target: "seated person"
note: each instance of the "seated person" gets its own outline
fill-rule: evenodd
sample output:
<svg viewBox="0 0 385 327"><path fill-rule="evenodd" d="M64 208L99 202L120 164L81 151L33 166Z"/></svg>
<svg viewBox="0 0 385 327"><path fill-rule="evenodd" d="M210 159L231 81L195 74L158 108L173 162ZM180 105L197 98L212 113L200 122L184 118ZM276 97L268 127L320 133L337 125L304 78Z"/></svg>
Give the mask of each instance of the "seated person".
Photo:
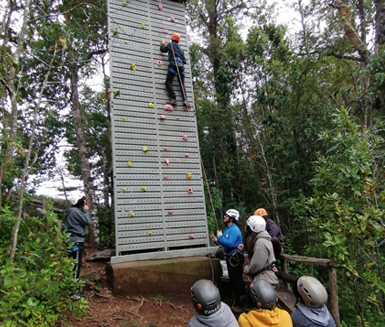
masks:
<svg viewBox="0 0 385 327"><path fill-rule="evenodd" d="M209 280L202 279L197 281L191 288L191 293L193 305L196 311L195 315L191 319L187 327L239 327L235 318L228 305L222 302L218 288Z"/></svg>
<svg viewBox="0 0 385 327"><path fill-rule="evenodd" d="M297 298L296 306L297 310L292 313L291 316L293 323L293 327L336 327L334 320L327 308L325 304L328 298L327 292L324 286L315 278L307 276L304 276L299 278L293 288L294 293Z"/></svg>
<svg viewBox="0 0 385 327"><path fill-rule="evenodd" d="M266 327L270 326L279 327L293 327L290 316L287 312L276 307L278 300L275 290L270 284L263 280L260 279L253 281L249 288L249 297L251 298L253 305L253 309L246 313L241 314L238 321L240 327Z"/></svg>
<svg viewBox="0 0 385 327"><path fill-rule="evenodd" d="M277 260L283 251L283 244L284 244L280 229L278 225L272 220L268 218L268 214L266 210L263 208L257 208L259 209L255 210L254 215L256 215L260 216L264 218L266 222L266 229L269 234L271 237L271 241L273 245L275 256Z"/></svg>

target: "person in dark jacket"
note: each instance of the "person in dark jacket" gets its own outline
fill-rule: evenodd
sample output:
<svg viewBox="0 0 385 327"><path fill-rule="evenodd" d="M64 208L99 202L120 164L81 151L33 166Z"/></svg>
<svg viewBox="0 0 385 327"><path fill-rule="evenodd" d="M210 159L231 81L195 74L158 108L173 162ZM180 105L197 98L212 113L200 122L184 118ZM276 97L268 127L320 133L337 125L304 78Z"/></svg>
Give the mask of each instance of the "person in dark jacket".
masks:
<svg viewBox="0 0 385 327"><path fill-rule="evenodd" d="M88 226L90 223L90 215L88 211L89 208L86 201L86 199L83 195L83 197L79 199L75 198L70 199L71 206L65 213L65 219L64 228L70 236L70 241L75 245L70 249L69 254L75 261L74 274L74 278L77 279L79 278L82 262L82 258L84 251L84 244L85 238L88 232Z"/></svg>
<svg viewBox="0 0 385 327"><path fill-rule="evenodd" d="M218 288L209 280L202 279L195 282L191 289L191 294L193 305L196 311L195 315L191 319L187 327L239 327L234 315L227 304L222 302Z"/></svg>
<svg viewBox="0 0 385 327"><path fill-rule="evenodd" d="M187 109L189 106L185 89L184 82L185 75L184 66L187 62L185 58L184 53L179 44L180 39L180 35L177 33L172 33L172 42L160 45L160 51L164 53L168 53L169 65L165 84L170 97L168 103L172 105L176 105L177 101L175 92L173 86L173 81L175 76L178 76L178 80L184 100L183 104L184 104Z"/></svg>
<svg viewBox="0 0 385 327"><path fill-rule="evenodd" d="M244 256L238 251L238 247L242 242L242 235L240 230L236 223L239 218L239 212L234 209L228 209L223 218L223 221L227 226L222 235L217 238L213 235L211 235L211 240L218 245L223 245L226 255L226 261L231 285L235 294L235 303L232 309L235 313L239 313L243 312L243 304L241 298L246 295L246 291L243 279L243 270Z"/></svg>
<svg viewBox="0 0 385 327"><path fill-rule="evenodd" d="M263 208L257 208L259 209L255 210L254 215L263 217L265 219L266 223L266 230L269 234L271 237L271 241L273 245L275 257L278 259L283 251L283 244L284 244L280 229L278 225L272 220L268 218L268 214L267 211Z"/></svg>
<svg viewBox="0 0 385 327"><path fill-rule="evenodd" d="M325 288L315 277L303 276L298 279L293 288L294 293L297 297L296 310L291 315L293 327L336 327L336 324L325 304L328 298L327 292Z"/></svg>

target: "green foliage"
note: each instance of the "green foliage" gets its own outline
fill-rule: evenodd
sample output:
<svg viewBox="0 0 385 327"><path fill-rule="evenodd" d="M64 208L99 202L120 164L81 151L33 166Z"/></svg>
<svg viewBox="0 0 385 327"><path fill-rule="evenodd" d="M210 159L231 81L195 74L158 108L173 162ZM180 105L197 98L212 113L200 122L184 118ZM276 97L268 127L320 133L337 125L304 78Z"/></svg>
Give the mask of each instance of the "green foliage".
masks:
<svg viewBox="0 0 385 327"><path fill-rule="evenodd" d="M53 326L58 321L62 320L70 310L74 316L84 315L88 303L83 299L73 303L70 298L69 294L77 292L80 283L74 280L72 272L75 263L67 255L69 240L68 235L61 232L61 223L53 212L51 202L47 200L47 216L45 221L33 217L22 221L16 257L14 262L10 261L6 251L8 247L13 224L16 219L13 212L6 207L0 216L2 226L2 232L0 236L0 247L1 251L0 262L0 316L1 326Z"/></svg>
<svg viewBox="0 0 385 327"><path fill-rule="evenodd" d="M348 323L360 323L364 326L380 321L384 323L383 314L384 288L385 282L383 274L384 264L383 252L379 246L383 236L383 225L385 193L383 171L383 166L378 158L383 155L383 150L384 139L379 136L376 128L364 130L350 117L347 110L343 108L332 116L331 127L320 134L320 139L328 150L323 154L319 154L318 159L315 163L316 174L311 183L313 187L313 196L307 198L301 197L295 205L301 208L301 216L297 218L307 222L303 226L302 232L307 234L308 240L305 253L313 256L331 258L339 267L339 277L344 281L341 285L339 291L345 301L339 301L344 320ZM351 305L347 299L355 298L355 306Z"/></svg>

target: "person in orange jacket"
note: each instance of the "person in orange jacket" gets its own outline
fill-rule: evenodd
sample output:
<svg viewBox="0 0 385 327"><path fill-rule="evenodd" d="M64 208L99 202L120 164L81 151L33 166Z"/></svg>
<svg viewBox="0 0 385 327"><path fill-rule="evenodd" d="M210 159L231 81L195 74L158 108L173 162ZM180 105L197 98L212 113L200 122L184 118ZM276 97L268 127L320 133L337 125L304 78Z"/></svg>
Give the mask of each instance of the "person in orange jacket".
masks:
<svg viewBox="0 0 385 327"><path fill-rule="evenodd" d="M278 300L275 290L268 282L260 279L253 281L249 288L249 295L255 308L248 312L240 315L238 322L240 327L293 327L292 321L289 313L276 307Z"/></svg>

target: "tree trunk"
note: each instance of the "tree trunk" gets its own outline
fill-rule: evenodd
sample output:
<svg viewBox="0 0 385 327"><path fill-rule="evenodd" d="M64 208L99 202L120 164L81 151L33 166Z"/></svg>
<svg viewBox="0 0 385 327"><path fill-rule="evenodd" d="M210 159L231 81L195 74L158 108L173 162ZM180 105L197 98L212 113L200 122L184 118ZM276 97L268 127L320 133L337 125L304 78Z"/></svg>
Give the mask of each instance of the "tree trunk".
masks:
<svg viewBox="0 0 385 327"><path fill-rule="evenodd" d="M68 66L70 70L71 92L71 108L73 116L73 121L76 137L80 163L84 189L89 207L91 223L90 226L90 240L91 246L99 246L99 239L98 220L94 203L94 190L92 178L91 176L90 165L87 154L87 150L81 117L82 117L80 101L79 100L78 83L79 79L78 74L78 66L77 59L71 47L67 52Z"/></svg>
<svg viewBox="0 0 385 327"><path fill-rule="evenodd" d="M375 16L376 24L376 46L379 46L385 44L385 0L375 0L376 10L376 18Z"/></svg>

